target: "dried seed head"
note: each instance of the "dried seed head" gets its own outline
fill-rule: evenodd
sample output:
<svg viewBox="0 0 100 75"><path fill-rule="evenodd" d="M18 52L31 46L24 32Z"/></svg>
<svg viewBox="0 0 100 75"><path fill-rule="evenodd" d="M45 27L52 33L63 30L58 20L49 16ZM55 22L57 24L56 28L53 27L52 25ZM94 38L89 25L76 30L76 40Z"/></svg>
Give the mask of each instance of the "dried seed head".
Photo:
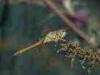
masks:
<svg viewBox="0 0 100 75"><path fill-rule="evenodd" d="M57 51L60 51L57 53L64 55L66 57L70 57L71 59L75 59L77 56L79 60L83 69L85 69L90 70L94 65L99 64L100 64L100 51L97 49L93 50L95 49L87 48L81 48L79 42L75 41L76 42L69 41L66 43L61 43L61 48Z"/></svg>

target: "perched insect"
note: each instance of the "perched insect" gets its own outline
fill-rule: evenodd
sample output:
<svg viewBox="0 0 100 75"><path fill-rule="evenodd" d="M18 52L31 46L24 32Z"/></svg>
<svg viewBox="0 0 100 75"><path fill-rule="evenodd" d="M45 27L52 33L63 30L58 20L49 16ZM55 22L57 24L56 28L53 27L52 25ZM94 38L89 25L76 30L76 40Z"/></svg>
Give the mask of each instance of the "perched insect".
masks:
<svg viewBox="0 0 100 75"><path fill-rule="evenodd" d="M63 39L66 35L66 30L64 29L59 29L61 30L54 31L47 34L44 38L43 43L52 42L58 42L59 40L64 41L64 39Z"/></svg>
<svg viewBox="0 0 100 75"><path fill-rule="evenodd" d="M20 50L15 53L14 56L16 56L23 53L24 52L25 52L33 48L41 45L44 44L51 42L58 42L59 40L64 41L66 40L62 39L66 36L66 30L64 29L60 29L58 30L52 31L45 35L45 37L44 37L37 42L38 43L33 44L30 46Z"/></svg>

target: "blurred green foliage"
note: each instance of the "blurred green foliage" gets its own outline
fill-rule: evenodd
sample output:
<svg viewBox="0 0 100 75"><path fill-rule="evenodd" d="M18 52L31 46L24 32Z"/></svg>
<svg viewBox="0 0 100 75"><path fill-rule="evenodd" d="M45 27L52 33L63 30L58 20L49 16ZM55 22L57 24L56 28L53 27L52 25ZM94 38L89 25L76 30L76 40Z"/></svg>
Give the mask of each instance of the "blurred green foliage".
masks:
<svg viewBox="0 0 100 75"><path fill-rule="evenodd" d="M76 61L75 65L76 66L72 69L69 67L70 63L69 59L67 60L66 60L62 57L56 54L56 52L57 48L53 46L55 45L54 44L46 45L42 47L38 48L32 49L32 51L26 53L20 56L16 57L14 57L12 56L15 51L22 48L27 47L25 46L29 45L35 41L36 41L40 38L41 34L41 27L39 23L40 22L45 18L46 18L49 13L49 11L44 7L43 7L36 5L31 5L24 3L19 3L21 4L11 5L7 6L9 10L7 11L7 15L5 19L3 27L0 27L0 38L4 40L4 48L2 48L2 53L0 53L0 75L89 75L79 66L81 65L76 65L76 64L80 64ZM56 25L59 27L58 25L63 25L63 24L58 17L55 16L52 20L49 21L51 26L53 23L56 27ZM1 3L0 6L0 23L2 20L2 11L6 8L3 8L4 6L5 5ZM72 33L68 36L68 38L72 39L77 36ZM100 75L100 74L96 69L96 72L94 72L90 75ZM73 34L73 38L72 38L71 34L72 35ZM2 34L4 34L3 36L2 38Z"/></svg>

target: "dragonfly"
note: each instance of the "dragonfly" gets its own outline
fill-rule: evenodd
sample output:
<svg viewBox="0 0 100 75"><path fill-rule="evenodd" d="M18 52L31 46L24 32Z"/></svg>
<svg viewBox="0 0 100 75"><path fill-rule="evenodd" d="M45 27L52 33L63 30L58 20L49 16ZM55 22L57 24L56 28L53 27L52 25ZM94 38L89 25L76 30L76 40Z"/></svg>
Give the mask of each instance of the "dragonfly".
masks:
<svg viewBox="0 0 100 75"><path fill-rule="evenodd" d="M27 51L31 50L31 49L41 45L47 44L45 43L56 42L57 43L59 41L65 41L64 38L66 35L66 29L57 29L59 30L55 30L48 33L41 39L37 42L27 47L17 51L17 52L14 53L14 56L17 56Z"/></svg>

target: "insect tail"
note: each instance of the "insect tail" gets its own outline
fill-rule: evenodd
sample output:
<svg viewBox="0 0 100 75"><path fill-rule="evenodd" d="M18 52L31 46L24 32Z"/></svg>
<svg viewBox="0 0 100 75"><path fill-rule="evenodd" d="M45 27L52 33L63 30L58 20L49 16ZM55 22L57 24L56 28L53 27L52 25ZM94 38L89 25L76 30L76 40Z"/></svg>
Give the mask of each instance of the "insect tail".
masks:
<svg viewBox="0 0 100 75"><path fill-rule="evenodd" d="M13 56L17 56L27 51L31 50L31 49L41 45L43 41L44 40L42 40L38 41L38 42L27 47L20 50L16 52L15 52Z"/></svg>

